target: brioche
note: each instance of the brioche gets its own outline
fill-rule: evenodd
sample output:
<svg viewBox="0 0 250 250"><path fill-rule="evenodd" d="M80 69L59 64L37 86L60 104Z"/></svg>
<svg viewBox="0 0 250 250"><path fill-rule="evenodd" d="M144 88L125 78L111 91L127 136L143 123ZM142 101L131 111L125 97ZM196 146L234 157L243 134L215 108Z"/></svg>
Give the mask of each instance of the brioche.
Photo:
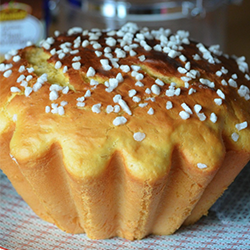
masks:
<svg viewBox="0 0 250 250"><path fill-rule="evenodd" d="M0 65L0 166L20 195L41 218L56 225L61 229L69 233L86 233L91 239L102 239L118 236L131 240L140 239L150 234L165 235L174 233L180 226L194 223L207 213L212 204L218 199L250 159L250 78L247 64L244 57L229 56L221 52L219 46L208 46L192 41L187 31L180 31L139 29L136 24L128 23L119 30L84 30L76 27L63 34L56 32L54 37L50 37L41 42L40 46L31 45L17 51L10 51Z"/></svg>

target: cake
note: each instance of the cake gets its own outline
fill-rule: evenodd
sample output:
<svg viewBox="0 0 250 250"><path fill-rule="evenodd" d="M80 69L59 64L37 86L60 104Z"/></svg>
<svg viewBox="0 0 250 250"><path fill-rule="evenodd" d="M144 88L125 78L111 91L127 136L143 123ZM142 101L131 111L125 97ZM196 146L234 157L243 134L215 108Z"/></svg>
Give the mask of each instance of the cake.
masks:
<svg viewBox="0 0 250 250"><path fill-rule="evenodd" d="M103 239L117 236L131 240L141 239L150 234L163 235L172 234L182 226L193 224L202 217L233 181L250 159L250 78L247 64L244 57L229 56L221 51L218 45L208 46L191 40L188 32L180 30L174 33L167 29L152 30L137 27L135 23L128 23L117 30L84 29L75 27L62 34L56 31L54 37L49 37L38 46L31 45L19 50L13 50L6 54L4 62L0 64L0 167L7 176L17 191L39 217L54 224L64 231L72 234L85 233L92 239Z"/></svg>

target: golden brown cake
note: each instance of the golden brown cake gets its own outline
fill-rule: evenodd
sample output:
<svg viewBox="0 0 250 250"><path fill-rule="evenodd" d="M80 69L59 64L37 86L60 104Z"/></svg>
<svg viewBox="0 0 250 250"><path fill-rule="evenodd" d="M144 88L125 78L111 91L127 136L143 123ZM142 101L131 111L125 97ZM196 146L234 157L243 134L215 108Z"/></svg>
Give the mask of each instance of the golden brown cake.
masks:
<svg viewBox="0 0 250 250"><path fill-rule="evenodd" d="M244 57L229 56L222 53L218 46L207 46L190 40L188 32L180 31L173 34L168 30L160 29L151 31L146 28L140 29L133 23L128 23L119 30L104 31L99 29L85 30L73 28L64 34L55 33L55 37L49 37L37 47L32 45L18 51L9 52L0 67L0 166L20 195L41 218L55 224L64 231L71 233L86 233L91 239L100 239L118 236L131 240L140 239L150 234L166 235L174 233L180 226L193 223L203 216L250 159L250 78L247 64Z"/></svg>

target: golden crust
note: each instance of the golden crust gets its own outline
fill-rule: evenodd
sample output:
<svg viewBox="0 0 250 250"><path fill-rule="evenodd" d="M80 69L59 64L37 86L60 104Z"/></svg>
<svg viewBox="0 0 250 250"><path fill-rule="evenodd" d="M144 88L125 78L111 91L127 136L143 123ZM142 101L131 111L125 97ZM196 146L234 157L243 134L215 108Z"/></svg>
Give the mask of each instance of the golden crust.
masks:
<svg viewBox="0 0 250 250"><path fill-rule="evenodd" d="M76 29L44 41L41 47L30 46L19 51L10 53L8 59L0 65L1 90L0 95L0 141L2 146L0 166L23 197L42 218L55 223L62 229L72 233L86 232L90 238L106 238L118 235L130 239L142 238L149 233L162 234L171 234L184 223L195 222L203 215L244 166L250 158L250 100L250 79L247 65L242 58L233 58L222 54L217 47L207 47L188 40L187 33L167 34L160 29L158 33L138 29L131 24L122 28L119 32L83 31ZM227 164L242 157L245 159L238 162L237 166L228 167L233 170L227 175ZM220 186L217 193L216 185ZM13 175L19 176L19 181ZM30 193L29 198L25 193Z"/></svg>

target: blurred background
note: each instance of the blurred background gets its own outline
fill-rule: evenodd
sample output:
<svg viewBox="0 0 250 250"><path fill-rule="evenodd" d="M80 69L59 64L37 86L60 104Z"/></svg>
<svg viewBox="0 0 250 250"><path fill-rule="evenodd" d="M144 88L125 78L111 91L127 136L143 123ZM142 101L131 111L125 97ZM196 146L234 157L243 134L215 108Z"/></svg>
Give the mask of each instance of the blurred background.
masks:
<svg viewBox="0 0 250 250"><path fill-rule="evenodd" d="M208 45L219 44L225 53L232 54L239 56L245 55L249 64L250 62L250 51L249 47L250 41L250 0L191 0L187 1L173 0L95 0L23 0L11 1L1 0L0 9L0 54L3 54L10 50L25 46L28 40L36 43L47 36L53 35L55 30L62 32L74 26L79 26L85 29L97 28L106 29L115 29L127 22L136 22L141 28L146 26L152 29L156 29L160 27L169 28L174 32L180 29L188 30L192 38Z"/></svg>

